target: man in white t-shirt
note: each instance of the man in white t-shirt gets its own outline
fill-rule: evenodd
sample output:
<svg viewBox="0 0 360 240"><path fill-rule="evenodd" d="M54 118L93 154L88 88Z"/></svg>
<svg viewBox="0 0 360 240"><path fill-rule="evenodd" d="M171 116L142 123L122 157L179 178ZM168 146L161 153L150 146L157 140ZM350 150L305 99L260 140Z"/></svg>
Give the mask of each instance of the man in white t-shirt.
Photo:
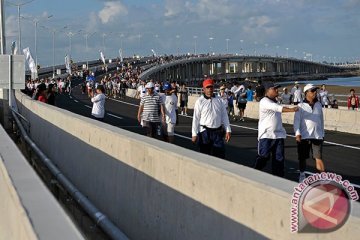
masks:
<svg viewBox="0 0 360 240"><path fill-rule="evenodd" d="M305 179L306 159L310 157L310 151L314 160L315 158L316 168L320 173L325 171L322 154L323 144L325 132L324 129L324 122L323 111L321 103L317 99L317 87L312 84L307 84L304 88L305 98L304 102L299 104L299 111L295 113L294 118L294 130L297 144L297 148L300 174L299 178L299 182L301 182Z"/></svg>
<svg viewBox="0 0 360 240"><path fill-rule="evenodd" d="M176 122L176 118L177 100L178 100L175 94L171 93L172 87L170 83L165 83L163 87L163 89L165 92L163 99L165 109L165 122L163 125L163 129L165 134L164 136L166 141L173 143L174 141L174 130Z"/></svg>
<svg viewBox="0 0 360 240"><path fill-rule="evenodd" d="M284 140L286 137L286 132L282 124L282 118L281 114L284 112L294 112L298 111L298 107L290 108L278 104L276 98L278 95L278 88L281 86L276 84L269 82L264 84L265 90L265 96L259 103L258 141L258 155L256 159L255 168L258 169L263 169L266 165L268 160L272 157L272 173L277 176L282 177L284 176Z"/></svg>
<svg viewBox="0 0 360 240"><path fill-rule="evenodd" d="M147 94L146 93L145 81L142 80L140 86L138 86L137 91L137 97L138 95L140 99Z"/></svg>
<svg viewBox="0 0 360 240"><path fill-rule="evenodd" d="M91 113L94 118L101 121L104 121L105 111L105 100L106 98L104 94L105 90L103 86L103 85L98 84L96 88L96 95L94 95L92 91L91 96L92 96L91 100L92 104L93 102L92 112L93 113Z"/></svg>

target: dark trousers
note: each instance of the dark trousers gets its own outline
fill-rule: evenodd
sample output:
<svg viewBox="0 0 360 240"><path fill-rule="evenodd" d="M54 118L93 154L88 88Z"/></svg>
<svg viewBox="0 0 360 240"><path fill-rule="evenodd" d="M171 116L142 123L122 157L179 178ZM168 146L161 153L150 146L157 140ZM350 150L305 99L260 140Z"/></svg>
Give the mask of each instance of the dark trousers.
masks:
<svg viewBox="0 0 360 240"><path fill-rule="evenodd" d="M272 161L272 173L277 176L282 177L284 176L284 139L260 139L258 145L258 155L256 159L255 166L256 169L263 169L266 165L271 155Z"/></svg>
<svg viewBox="0 0 360 240"><path fill-rule="evenodd" d="M225 158L225 151L224 136L224 132L222 128L222 127L218 129L207 129L204 131L198 134L198 140L199 138L198 145L199 143L200 152L206 154L214 156L220 158Z"/></svg>
<svg viewBox="0 0 360 240"><path fill-rule="evenodd" d="M146 130L147 137L148 136L153 138L155 137L157 133L157 129L158 129L160 123L158 122L143 121L144 125L143 126Z"/></svg>

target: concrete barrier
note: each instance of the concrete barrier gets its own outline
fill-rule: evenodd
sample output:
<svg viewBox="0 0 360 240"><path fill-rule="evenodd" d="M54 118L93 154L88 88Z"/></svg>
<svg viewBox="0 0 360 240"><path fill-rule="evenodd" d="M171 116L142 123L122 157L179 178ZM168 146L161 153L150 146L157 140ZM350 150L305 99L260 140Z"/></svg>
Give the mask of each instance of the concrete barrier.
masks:
<svg viewBox="0 0 360 240"><path fill-rule="evenodd" d="M29 239L84 239L75 226L30 166L1 126L0 127L0 221L0 239L19 239L24 240Z"/></svg>
<svg viewBox="0 0 360 240"><path fill-rule="evenodd" d="M119 128L32 100L17 91L16 96L21 113L31 122L31 134L33 139L57 165L77 187L132 239L303 239L351 239L360 235L360 203L353 203L352 213L346 224L336 232L325 234L290 234L290 202L293 189L296 183L239 165L136 134Z"/></svg>

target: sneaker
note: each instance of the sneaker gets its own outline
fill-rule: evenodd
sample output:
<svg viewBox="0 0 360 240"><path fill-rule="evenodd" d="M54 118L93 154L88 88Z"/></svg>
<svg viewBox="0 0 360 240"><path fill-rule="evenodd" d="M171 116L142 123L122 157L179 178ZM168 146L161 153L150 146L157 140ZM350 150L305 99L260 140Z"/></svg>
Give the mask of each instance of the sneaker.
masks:
<svg viewBox="0 0 360 240"><path fill-rule="evenodd" d="M299 179L299 183L302 183L306 177L306 176L304 172L300 172Z"/></svg>
<svg viewBox="0 0 360 240"><path fill-rule="evenodd" d="M244 122L244 118L243 118L240 120Z"/></svg>

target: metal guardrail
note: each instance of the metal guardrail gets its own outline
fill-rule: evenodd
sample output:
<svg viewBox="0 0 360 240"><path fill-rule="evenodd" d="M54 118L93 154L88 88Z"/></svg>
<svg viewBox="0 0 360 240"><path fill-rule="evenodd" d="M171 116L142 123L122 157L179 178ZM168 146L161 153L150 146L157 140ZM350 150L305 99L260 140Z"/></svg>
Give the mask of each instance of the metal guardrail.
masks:
<svg viewBox="0 0 360 240"><path fill-rule="evenodd" d="M25 141L30 147L38 156L41 162L48 168L51 173L55 178L69 193L76 201L86 212L101 229L112 239L121 240L127 240L128 238L117 226L113 224L109 218L97 209L95 205L71 183L71 182L52 162L30 138L21 123L18 117L19 116L27 121L26 118L13 109L11 109L13 117L19 129L22 136Z"/></svg>

